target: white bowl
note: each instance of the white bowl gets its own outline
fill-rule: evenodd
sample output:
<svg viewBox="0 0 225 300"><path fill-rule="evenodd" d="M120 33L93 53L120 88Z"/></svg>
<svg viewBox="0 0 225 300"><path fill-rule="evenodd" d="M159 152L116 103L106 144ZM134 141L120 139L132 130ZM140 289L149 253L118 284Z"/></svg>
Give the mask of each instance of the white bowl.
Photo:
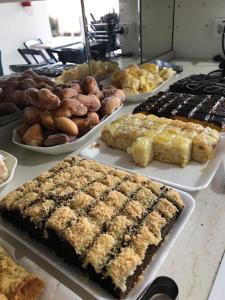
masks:
<svg viewBox="0 0 225 300"><path fill-rule="evenodd" d="M123 105L122 105L117 109L116 109L113 113L103 120L97 125L84 135L76 140L72 142L67 143L49 147L40 147L28 145L24 144L20 137L17 133L15 129L13 132L13 136L12 141L17 145L23 148L36 152L43 153L49 155L56 155L68 153L72 152L77 149L83 144L89 140L106 122L110 121L117 112L121 109Z"/></svg>
<svg viewBox="0 0 225 300"><path fill-rule="evenodd" d="M0 154L4 156L6 159L5 158L4 162L8 170L9 174L7 180L0 184L0 189L2 189L5 185L11 181L14 175L15 169L17 165L17 158L9 153L6 152L2 150L0 150Z"/></svg>

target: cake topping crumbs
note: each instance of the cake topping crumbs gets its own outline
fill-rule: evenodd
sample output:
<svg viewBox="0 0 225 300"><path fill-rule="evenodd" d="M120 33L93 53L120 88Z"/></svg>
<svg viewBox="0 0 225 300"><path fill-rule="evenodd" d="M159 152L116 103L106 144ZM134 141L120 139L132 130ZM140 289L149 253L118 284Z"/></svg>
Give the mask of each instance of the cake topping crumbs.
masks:
<svg viewBox="0 0 225 300"><path fill-rule="evenodd" d="M111 278L115 285L121 289L123 291L127 290L126 289L126 281L129 276L133 275L137 267L137 266L141 264L141 259L139 255L135 253L134 249L132 248L127 247L127 248L122 249L121 253L114 259L111 261L108 267L106 275L111 277Z"/></svg>
<svg viewBox="0 0 225 300"><path fill-rule="evenodd" d="M133 193L137 190L138 186L139 185L130 181L125 181L121 183L117 188L117 190L123 193L127 196L131 195Z"/></svg>
<svg viewBox="0 0 225 300"><path fill-rule="evenodd" d="M64 234L64 238L74 247L77 254L82 254L85 250L92 242L94 238L99 232L100 230L98 226L90 221L87 217L80 217L77 222L73 225L65 229Z"/></svg>
<svg viewBox="0 0 225 300"><path fill-rule="evenodd" d="M141 218L143 211L142 205L137 201L133 200L129 202L123 213L127 215L129 219L135 220L139 218Z"/></svg>
<svg viewBox="0 0 225 300"><path fill-rule="evenodd" d="M68 185L72 187L74 190L78 190L84 188L88 183L88 179L86 177L82 176L81 177L77 178L79 177L75 177L71 178L69 182L68 181Z"/></svg>
<svg viewBox="0 0 225 300"><path fill-rule="evenodd" d="M86 188L86 192L93 197L98 198L102 196L108 189L108 187L104 185L103 184L98 182L95 182Z"/></svg>
<svg viewBox="0 0 225 300"><path fill-rule="evenodd" d="M156 206L156 210L160 213L167 219L169 220L173 218L176 213L178 212L178 209L170 202L166 199L162 198L157 204Z"/></svg>
<svg viewBox="0 0 225 300"><path fill-rule="evenodd" d="M116 242L115 238L111 235L107 234L103 234L99 236L99 237L92 248L89 250L85 260L85 265L90 264L94 267L96 272L99 273L101 269L106 262L108 257L111 253L112 248L115 246Z"/></svg>
<svg viewBox="0 0 225 300"><path fill-rule="evenodd" d="M157 237L146 227L148 226L142 226L141 230L137 234L133 236L131 241L131 245L134 249L136 253L140 256L142 260L145 258L146 251L150 245L154 245L157 246L160 242L162 238L160 233Z"/></svg>
<svg viewBox="0 0 225 300"><path fill-rule="evenodd" d="M23 193L19 191L13 191L9 193L5 198L1 199L0 203L0 207L8 209L10 209L13 203L19 199L23 196Z"/></svg>
<svg viewBox="0 0 225 300"><path fill-rule="evenodd" d="M62 207L57 208L51 216L46 223L46 227L49 228L51 228L56 231L60 232L65 229L68 223L72 220L74 220L75 221L77 217L74 211L68 207L64 206L60 206Z"/></svg>
<svg viewBox="0 0 225 300"><path fill-rule="evenodd" d="M95 199L89 195L83 192L78 192L78 193L74 195L70 203L70 207L76 211L76 210L79 211L83 209L85 209L89 206L95 202Z"/></svg>
<svg viewBox="0 0 225 300"><path fill-rule="evenodd" d="M120 209L127 200L128 198L123 194L117 191L110 191L108 195L104 199L106 203L110 206L115 207L115 209Z"/></svg>
<svg viewBox="0 0 225 300"><path fill-rule="evenodd" d="M29 192L31 193L28 193L22 196L20 199L15 202L14 203L12 206L13 209L17 209L22 210L26 208L30 205L37 201L39 197L39 194L34 192Z"/></svg>
<svg viewBox="0 0 225 300"><path fill-rule="evenodd" d="M126 216L120 215L121 216L116 216L114 220L111 223L109 227L109 233L113 235L115 237L119 239L120 239L132 224L133 224L131 220L129 220Z"/></svg>
<svg viewBox="0 0 225 300"><path fill-rule="evenodd" d="M109 206L103 202L101 201L100 201L89 211L89 215L93 218L99 223L102 224L107 221L111 219L113 215L114 211L114 208Z"/></svg>
<svg viewBox="0 0 225 300"><path fill-rule="evenodd" d="M110 188L113 188L122 181L121 180L119 177L115 176L108 174L110 175L106 175L106 177L105 177L101 180L101 184L102 183Z"/></svg>
<svg viewBox="0 0 225 300"><path fill-rule="evenodd" d="M47 217L49 213L55 206L56 205L54 201L52 200L45 200L45 201L35 204L27 208L24 212L24 216L29 217L30 217L30 220L36 224L42 221Z"/></svg>

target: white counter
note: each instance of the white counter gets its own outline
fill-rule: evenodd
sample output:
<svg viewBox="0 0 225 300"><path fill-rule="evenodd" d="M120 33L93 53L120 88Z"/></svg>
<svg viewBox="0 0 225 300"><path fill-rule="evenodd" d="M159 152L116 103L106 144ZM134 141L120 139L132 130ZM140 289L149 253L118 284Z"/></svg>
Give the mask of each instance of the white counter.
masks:
<svg viewBox="0 0 225 300"><path fill-rule="evenodd" d="M214 281L223 255L225 250L225 239L224 235L225 221L225 166L223 161L211 183L207 189L193 195L196 200L196 208L191 218L160 269L157 275L165 275L174 278L179 287L179 300L202 300L207 299ZM13 154L18 158L18 166L16 170L14 178L0 194L3 195L14 189L26 181L32 178L42 171L46 170L52 166L58 161L63 159L68 154L57 156L47 156L28 151L18 147L9 142L10 138L7 133L11 131L9 125L4 133L0 128L0 148ZM183 64L184 70L180 77L195 73L207 73L217 68L217 64L209 62L198 62L194 61L191 63L187 61L178 60L174 60L174 63ZM63 275L34 255L25 249L33 259L45 268L84 299L91 299L90 295L87 297L81 289L75 286ZM126 104L119 114L123 114L127 112L131 112L136 105L132 105ZM221 299L225 299L225 295L221 295ZM12 243L17 244L12 239ZM85 148L84 144L81 148ZM74 152L79 154L79 151Z"/></svg>

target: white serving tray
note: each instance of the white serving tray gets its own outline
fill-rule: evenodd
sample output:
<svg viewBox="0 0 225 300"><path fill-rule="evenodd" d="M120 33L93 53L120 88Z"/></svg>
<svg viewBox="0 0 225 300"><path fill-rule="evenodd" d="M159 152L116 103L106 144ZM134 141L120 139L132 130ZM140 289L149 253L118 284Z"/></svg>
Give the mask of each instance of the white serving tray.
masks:
<svg viewBox="0 0 225 300"><path fill-rule="evenodd" d="M192 161L184 168L171 164L154 161L148 166L144 168L135 165L130 155L126 152L109 147L99 138L90 144L83 150L79 153L84 157L93 159L106 164L114 165L133 172L136 172L180 189L191 192L203 189L207 187L211 181L224 156L225 148L225 138L223 136L217 145L215 151L215 155L213 159L204 164Z"/></svg>
<svg viewBox="0 0 225 300"><path fill-rule="evenodd" d="M101 129L103 125L112 119L115 115L122 107L124 105L122 105L117 109L110 115L103 120L96 126L91 129L91 130L81 137L76 140L72 142L54 146L50 147L39 147L35 146L27 145L23 143L20 137L16 132L16 130L13 131L13 136L12 141L17 145L23 148L36 152L43 153L49 155L57 155L72 152L78 148L92 137L97 131Z"/></svg>
<svg viewBox="0 0 225 300"><path fill-rule="evenodd" d="M0 246L2 246L7 252L17 263L25 268L25 269L39 277L45 284L45 288L40 298L40 300L62 300L63 298L67 300L80 300L82 299L62 284L56 279L33 262L27 257L23 255L22 250L14 247L7 241L0 237Z"/></svg>
<svg viewBox="0 0 225 300"><path fill-rule="evenodd" d="M163 89L163 88L167 89L177 75L175 72L173 75L166 80L164 81L152 91L147 93L131 94L133 95L126 95L125 101L128 102L140 102L144 101L151 96L155 95L157 93ZM107 80L102 80L101 83L104 86L102 87L106 87L112 85L111 79L105 79Z"/></svg>
<svg viewBox="0 0 225 300"><path fill-rule="evenodd" d="M17 158L11 154L2 150L0 150L0 154L4 156L5 158L4 162L9 173L7 180L0 184L0 192L4 186L11 181L14 175L15 170L17 165Z"/></svg>
<svg viewBox="0 0 225 300"><path fill-rule="evenodd" d="M71 280L97 299L99 300L112 299L114 298L99 285L87 277L77 268L66 263L47 248L41 244L31 239L25 234L14 226L4 220L0 216L0 230L17 240L43 259L45 260L55 268L59 270L67 276ZM190 217L195 207L195 201L192 196L182 191L178 190L184 202L185 206L179 218L158 250L153 259L143 274L143 280L129 293L128 300L136 300L137 298L149 283L153 281L157 274L159 268L168 255L171 249ZM88 300L88 295L84 298Z"/></svg>

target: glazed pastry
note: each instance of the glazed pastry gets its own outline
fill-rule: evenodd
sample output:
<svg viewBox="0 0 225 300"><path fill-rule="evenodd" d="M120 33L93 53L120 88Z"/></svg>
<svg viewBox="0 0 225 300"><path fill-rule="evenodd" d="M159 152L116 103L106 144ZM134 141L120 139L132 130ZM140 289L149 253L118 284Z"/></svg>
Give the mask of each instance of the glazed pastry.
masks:
<svg viewBox="0 0 225 300"><path fill-rule="evenodd" d="M151 261L182 212L184 204L180 194L174 189L145 177L77 156L73 156L62 161L48 171L41 174L33 180L26 183L0 200L0 210L2 217L19 227L40 242L41 241L70 264L80 268L96 281L105 289L118 299L125 298L139 280L145 269Z"/></svg>
<svg viewBox="0 0 225 300"><path fill-rule="evenodd" d="M68 135L61 133L57 133L59 134L54 134L50 135L44 140L43 145L47 147L49 147L61 144L68 143L70 140Z"/></svg>
<svg viewBox="0 0 225 300"><path fill-rule="evenodd" d="M43 281L36 276L31 274L22 267L17 264L0 245L0 299L17 300L38 300L40 296L44 289L44 285Z"/></svg>
<svg viewBox="0 0 225 300"><path fill-rule="evenodd" d="M103 99L106 98L113 96L114 96L120 99L122 103L124 101L126 96L124 92L123 91L123 90L115 88L115 87L110 88L112 89L106 89L102 91L103 95Z"/></svg>
<svg viewBox="0 0 225 300"><path fill-rule="evenodd" d="M70 98L76 96L78 94L76 89L69 87L62 88L58 87L54 88L54 93L61 99L59 100L63 100L65 98Z"/></svg>
<svg viewBox="0 0 225 300"><path fill-rule="evenodd" d="M22 138L22 137L28 129L30 126L31 125L26 122L24 120L16 129L17 134Z"/></svg>
<svg viewBox="0 0 225 300"><path fill-rule="evenodd" d="M78 127L79 135L82 135L89 131L90 129L99 124L100 121L99 118L98 114L94 112L90 112L84 117L72 117L71 120L76 123L77 127Z"/></svg>
<svg viewBox="0 0 225 300"><path fill-rule="evenodd" d="M107 98L106 98L101 101L101 108L99 113L103 116L106 116L112 114L116 109L120 107L121 103L121 99L115 96L111 96Z"/></svg>
<svg viewBox="0 0 225 300"><path fill-rule="evenodd" d="M41 113L39 109L35 107L29 106L24 109L24 118L25 122L31 125L36 124L34 123L39 123L40 121L40 113Z"/></svg>
<svg viewBox="0 0 225 300"><path fill-rule="evenodd" d="M35 124L28 128L28 129L23 136L22 139L25 144L33 146L41 146L43 142L44 138L44 135L41 127L40 124Z"/></svg>
<svg viewBox="0 0 225 300"><path fill-rule="evenodd" d="M55 124L54 117L52 113L48 111L43 111L45 112L41 112L40 117L40 122L42 126L49 129L53 129L55 128Z"/></svg>
<svg viewBox="0 0 225 300"><path fill-rule="evenodd" d="M58 97L52 93L49 89L44 89L44 88L40 90L39 89L38 96L39 103L37 107L41 109L42 110L52 110L60 106L61 101L60 101L59 97Z"/></svg>
<svg viewBox="0 0 225 300"><path fill-rule="evenodd" d="M55 110L53 112L55 116L60 117L67 117L78 116L82 116L86 115L88 110L87 107L75 98L76 99L71 99L67 98L62 101L60 107Z"/></svg>
<svg viewBox="0 0 225 300"><path fill-rule="evenodd" d="M73 121L68 118L62 117L56 117L55 119L54 117L54 122L55 128L62 132L67 134L70 135L74 136L78 135L78 130L77 126Z"/></svg>
<svg viewBox="0 0 225 300"><path fill-rule="evenodd" d="M92 94L86 95L79 94L74 98L77 100L81 103L87 108L88 112L93 112L98 111L101 106L101 105L100 101L96 95Z"/></svg>

